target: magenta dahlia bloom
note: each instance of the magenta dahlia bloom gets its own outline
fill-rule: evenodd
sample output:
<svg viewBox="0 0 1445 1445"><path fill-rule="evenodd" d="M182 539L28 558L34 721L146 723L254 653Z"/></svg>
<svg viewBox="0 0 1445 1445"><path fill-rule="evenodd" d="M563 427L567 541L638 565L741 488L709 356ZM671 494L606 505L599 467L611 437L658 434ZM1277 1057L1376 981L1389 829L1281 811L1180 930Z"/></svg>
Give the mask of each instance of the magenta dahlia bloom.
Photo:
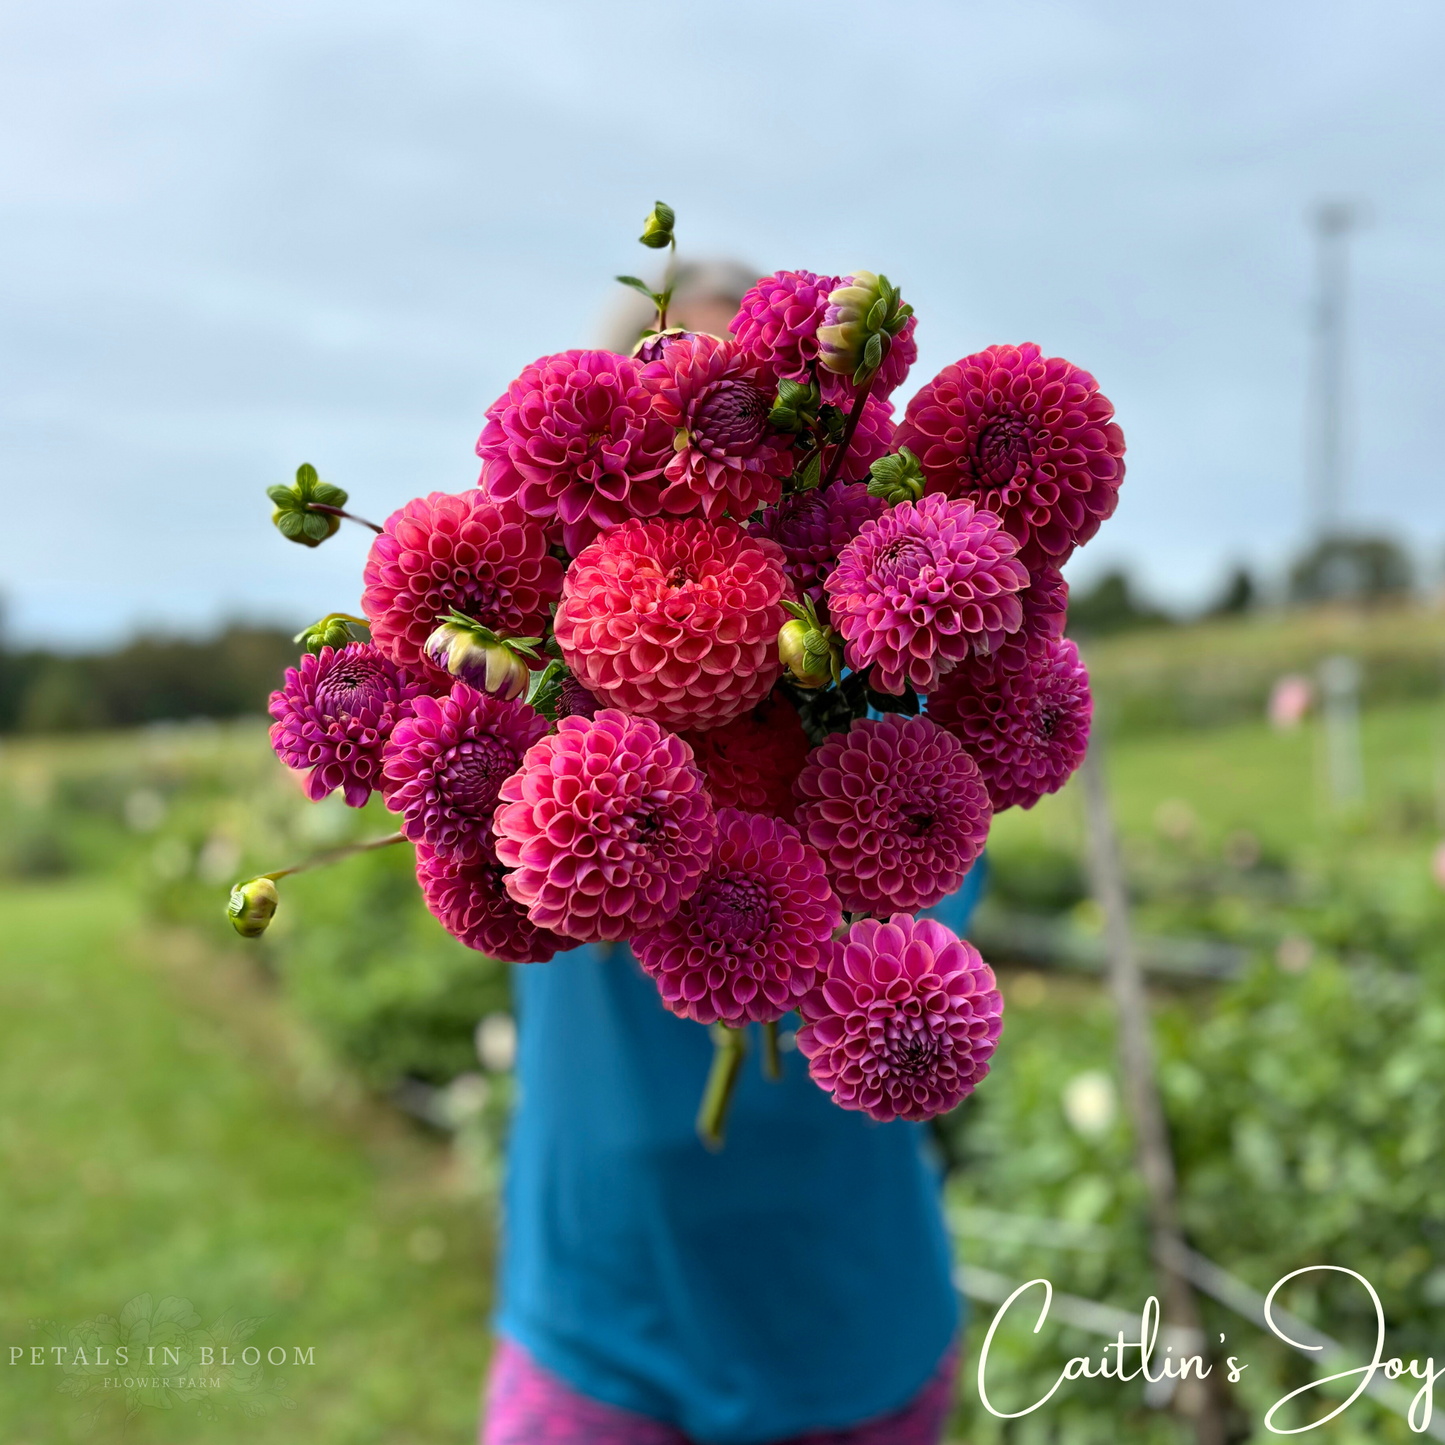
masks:
<svg viewBox="0 0 1445 1445"><path fill-rule="evenodd" d="M398 665L415 668L445 686L451 680L425 657L425 643L441 618L454 609L507 636L540 636L561 590L562 564L549 554L544 528L527 517L512 503L496 503L475 490L454 496L438 492L411 501L390 516L372 545L364 571L363 610L370 623L374 643Z"/></svg>
<svg viewBox="0 0 1445 1445"><path fill-rule="evenodd" d="M702 732L683 733L706 780L709 792L716 807L732 807L793 822L795 807L792 786L808 757L809 743L795 707L784 697L776 692L754 708L719 727Z"/></svg>
<svg viewBox="0 0 1445 1445"><path fill-rule="evenodd" d="M956 736L979 766L996 812L1015 805L1029 808L1044 794L1057 791L1082 762L1088 743L1093 704L1087 674L1072 640L1056 639L1045 643L1019 667L1015 657L973 658L958 667L927 700L927 713Z"/></svg>
<svg viewBox="0 0 1445 1445"><path fill-rule="evenodd" d="M665 1006L676 1015L703 1023L773 1022L795 1007L814 985L818 966L842 915L817 854L803 843L792 825L770 818L725 807L719 812L716 851L702 884L668 922L633 935L632 946L641 967L657 984Z"/></svg>
<svg viewBox="0 0 1445 1445"><path fill-rule="evenodd" d="M602 705L597 698L571 676L566 676L562 682L557 701L556 714L558 718L576 716L591 720Z"/></svg>
<svg viewBox="0 0 1445 1445"><path fill-rule="evenodd" d="M908 685L927 693L950 668L974 651L992 651L1023 623L1019 594L1030 578L1015 556L1017 545L994 514L977 509L971 502L927 495L916 503L902 502L862 526L856 538L844 548L825 585L832 624L845 638L847 665L857 670L873 666L872 687L899 696Z"/></svg>
<svg viewBox="0 0 1445 1445"><path fill-rule="evenodd" d="M493 861L463 863L441 858L424 844L417 845L416 872L426 905L448 933L467 946L495 959L515 963L547 962L557 951L573 947L573 942L532 924L525 911L507 893L503 885L504 870Z"/></svg>
<svg viewBox="0 0 1445 1445"><path fill-rule="evenodd" d="M601 531L631 517L658 514L663 469L673 455L673 431L653 410L651 395L641 383L641 367L635 360L605 351L573 350L542 358L526 368L491 408L476 449L483 462L481 485L492 498L514 499L526 514L543 520L559 519L566 548L575 555Z"/></svg>
<svg viewBox="0 0 1445 1445"><path fill-rule="evenodd" d="M1114 409L1090 374L1060 358L1045 358L1037 344L994 346L947 367L911 399L896 440L918 455L931 491L971 499L1001 516L1007 530L1019 540L1021 559L1030 567L1048 561L1060 567L1075 547L1088 541L1115 509L1125 470L1123 432L1113 420Z"/></svg>
<svg viewBox="0 0 1445 1445"><path fill-rule="evenodd" d="M893 419L893 404L875 393L870 393L866 401L847 454L840 468L839 477L842 481L868 481L872 463L895 449L896 428Z"/></svg>
<svg viewBox="0 0 1445 1445"><path fill-rule="evenodd" d="M287 668L283 688L270 694L269 711L275 721L270 730L271 745L283 762L296 771L310 770L305 785L309 799L317 802L339 787L348 806L361 808L381 781L383 749L398 722L411 714L412 701L426 686L370 645L354 641L338 651L324 646L319 655L303 654L297 668Z"/></svg>
<svg viewBox="0 0 1445 1445"><path fill-rule="evenodd" d="M397 726L385 751L383 787L388 810L402 815L401 831L413 842L426 845L440 860L462 862L494 859L491 824L502 782L520 766L525 752L549 730L547 721L525 703L486 694L458 681L446 698L420 697L413 703L413 715Z"/></svg>
<svg viewBox="0 0 1445 1445"><path fill-rule="evenodd" d="M984 847L993 812L979 767L955 738L928 717L893 715L855 720L847 734L832 734L811 755L794 785L798 826L805 840L822 855L831 882L847 911L878 914L931 907L956 890Z"/></svg>
<svg viewBox="0 0 1445 1445"><path fill-rule="evenodd" d="M783 479L792 473L792 438L770 427L767 420L775 397L775 384L761 362L734 342L699 333L680 337L642 372L643 383L654 396L654 412L673 429L673 455L663 472L667 485L660 498L663 511L676 515L699 514L714 521L727 512L742 522L758 507L778 500Z"/></svg>
<svg viewBox="0 0 1445 1445"><path fill-rule="evenodd" d="M807 380L820 352L817 333L827 307L829 294L840 284L840 278L803 271L781 271L759 280L744 296L729 328L737 341L767 367L775 379Z"/></svg>
<svg viewBox="0 0 1445 1445"><path fill-rule="evenodd" d="M922 1122L956 1107L986 1075L1002 1028L1003 1003L993 973L973 946L936 921L896 913L885 923L866 918L854 924L843 939L832 944L823 981L801 1003L804 1025L797 1034L798 1048L809 1060L812 1079L843 1108L863 1111L882 1123L897 1118Z"/></svg>
<svg viewBox="0 0 1445 1445"><path fill-rule="evenodd" d="M886 508L883 500L870 496L864 483L846 483L839 481L826 488L790 494L748 525L753 535L769 537L781 547L785 558L784 568L799 595L806 594L821 603L824 597L824 582L836 566L840 552L854 539L865 522L880 517Z"/></svg>
<svg viewBox="0 0 1445 1445"><path fill-rule="evenodd" d="M767 538L753 538L731 523L714 524L696 518L677 521L631 521L608 532L581 553L568 571L553 628L565 662L581 684L608 706L679 729L705 729L721 725L757 704L771 689L781 671L775 639L787 616L780 604L788 591L781 550Z"/></svg>
<svg viewBox="0 0 1445 1445"><path fill-rule="evenodd" d="M531 746L520 769L505 780L493 822L497 857L508 869L505 888L535 924L579 942L617 940L662 923L695 893L711 861L717 830L713 806L687 744L652 721L605 707L594 719L562 718L555 732Z"/></svg>
<svg viewBox="0 0 1445 1445"><path fill-rule="evenodd" d="M1069 586L1056 567L1045 565L1031 569L1029 586L1019 595L1024 618L1018 631L1005 637L993 656L1001 667L1015 671L1029 666L1031 661L1046 655L1050 647L1063 636L1067 621Z"/></svg>

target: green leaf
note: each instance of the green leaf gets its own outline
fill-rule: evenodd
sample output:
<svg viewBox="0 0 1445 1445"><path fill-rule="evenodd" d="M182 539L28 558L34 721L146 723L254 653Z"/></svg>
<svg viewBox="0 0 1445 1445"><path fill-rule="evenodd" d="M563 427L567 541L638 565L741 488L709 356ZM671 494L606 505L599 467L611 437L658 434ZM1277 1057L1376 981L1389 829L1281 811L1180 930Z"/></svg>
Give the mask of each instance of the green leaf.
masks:
<svg viewBox="0 0 1445 1445"><path fill-rule="evenodd" d="M883 345L881 336L875 332L869 336L864 348L863 365L869 373L876 371L882 363L883 357Z"/></svg>
<svg viewBox="0 0 1445 1445"><path fill-rule="evenodd" d="M278 507L285 508L291 507L297 500L295 490L289 485L275 485L267 488L266 494Z"/></svg>
<svg viewBox="0 0 1445 1445"><path fill-rule="evenodd" d="M656 295L647 284L639 278L625 275L620 275L615 278L618 282L637 291L655 304L657 300Z"/></svg>
<svg viewBox="0 0 1445 1445"><path fill-rule="evenodd" d="M278 529L288 540L297 541L301 540L307 515L298 510L281 510L274 515L273 520Z"/></svg>
<svg viewBox="0 0 1445 1445"><path fill-rule="evenodd" d="M296 475L296 485L302 492L303 496L308 495L318 482L318 475L314 467L308 463L303 463L298 469Z"/></svg>
<svg viewBox="0 0 1445 1445"><path fill-rule="evenodd" d="M325 505L339 507L344 507L348 499L348 492L332 484L319 481L314 489L311 501Z"/></svg>

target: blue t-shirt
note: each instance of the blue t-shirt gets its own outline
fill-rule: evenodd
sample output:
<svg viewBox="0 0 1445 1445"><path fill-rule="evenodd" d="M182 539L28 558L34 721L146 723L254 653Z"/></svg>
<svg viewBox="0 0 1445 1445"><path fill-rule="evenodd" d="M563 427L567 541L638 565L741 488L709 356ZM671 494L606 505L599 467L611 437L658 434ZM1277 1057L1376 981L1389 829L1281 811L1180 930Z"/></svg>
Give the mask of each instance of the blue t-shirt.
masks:
<svg viewBox="0 0 1445 1445"><path fill-rule="evenodd" d="M903 1407L932 1375L960 1326L936 1175L922 1125L881 1124L837 1107L809 1079L802 1054L786 1052L781 1083L761 1076L755 1030L733 1102L723 1151L709 1154L694 1135L694 1120L713 1051L707 1029L669 1014L625 947L587 946L512 972L519 1019L518 1102L510 1143L497 1327L580 1393L671 1424L707 1445L753 1445L816 1429L841 1428ZM961 931L981 887L983 868L977 865L958 894L930 912Z"/></svg>

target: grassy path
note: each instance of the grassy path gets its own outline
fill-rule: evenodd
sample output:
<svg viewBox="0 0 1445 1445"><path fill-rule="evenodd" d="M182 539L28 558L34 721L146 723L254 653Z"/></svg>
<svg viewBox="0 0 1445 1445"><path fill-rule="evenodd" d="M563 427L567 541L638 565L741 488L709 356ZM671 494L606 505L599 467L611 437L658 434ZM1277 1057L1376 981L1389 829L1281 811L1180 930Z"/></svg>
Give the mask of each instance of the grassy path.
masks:
<svg viewBox="0 0 1445 1445"><path fill-rule="evenodd" d="M86 881L0 891L0 1345L0 1437L9 1445L57 1445L70 1440L307 1442L311 1445L464 1441L475 1431L477 1389L487 1350L489 1244L479 1206L456 1188L445 1152L372 1108L330 1070L243 963L208 958L186 936L148 933L115 884ZM127 1427L124 1390L98 1384L84 1400L62 1394L63 1369L10 1359L42 1339L32 1322L50 1320L66 1330L145 1295L188 1299L203 1322L263 1318L248 1344L287 1351L280 1388L208 1390L215 1418L199 1419L197 1403L150 1391ZM314 1365L292 1363L297 1346L314 1347ZM267 1410L263 1418L246 1418L245 1403ZM93 1424L84 1417L96 1400L104 1407Z"/></svg>

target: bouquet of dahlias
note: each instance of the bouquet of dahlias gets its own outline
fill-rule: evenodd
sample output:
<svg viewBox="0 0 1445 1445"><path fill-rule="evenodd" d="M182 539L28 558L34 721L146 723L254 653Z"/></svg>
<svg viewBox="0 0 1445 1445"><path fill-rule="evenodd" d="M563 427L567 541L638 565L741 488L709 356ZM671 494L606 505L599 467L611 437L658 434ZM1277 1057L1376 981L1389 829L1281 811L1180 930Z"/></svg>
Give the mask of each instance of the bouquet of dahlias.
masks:
<svg viewBox="0 0 1445 1445"><path fill-rule="evenodd" d="M717 1051L698 1123L704 1140L717 1144L750 1023L762 1025L764 1068L777 1071L776 1022L794 1010L812 1079L843 1108L920 1121L955 1107L987 1074L1003 1007L992 972L971 944L920 913L956 890L983 850L993 813L1057 790L1083 759L1092 711L1087 676L1064 630L1068 589L1058 569L1113 511L1124 472L1122 433L1092 375L1029 344L990 347L949 366L913 396L897 426L892 399L916 356L915 316L883 275L783 271L756 282L724 338L667 326L670 292L624 276L657 306L656 321L629 354L574 349L530 363L487 412L475 488L412 499L376 528L358 617L333 613L300 635L307 651L271 699L273 747L317 801L337 789L356 808L378 789L401 826L387 842L411 842L425 905L452 936L494 958L532 964L579 944L627 940L669 1011L713 1028ZM348 497L303 466L294 485L270 489L283 535L314 547L339 527ZM236 886L228 911L239 931L255 936L274 913L281 870ZM675 252L673 212L658 202L641 241Z"/></svg>

